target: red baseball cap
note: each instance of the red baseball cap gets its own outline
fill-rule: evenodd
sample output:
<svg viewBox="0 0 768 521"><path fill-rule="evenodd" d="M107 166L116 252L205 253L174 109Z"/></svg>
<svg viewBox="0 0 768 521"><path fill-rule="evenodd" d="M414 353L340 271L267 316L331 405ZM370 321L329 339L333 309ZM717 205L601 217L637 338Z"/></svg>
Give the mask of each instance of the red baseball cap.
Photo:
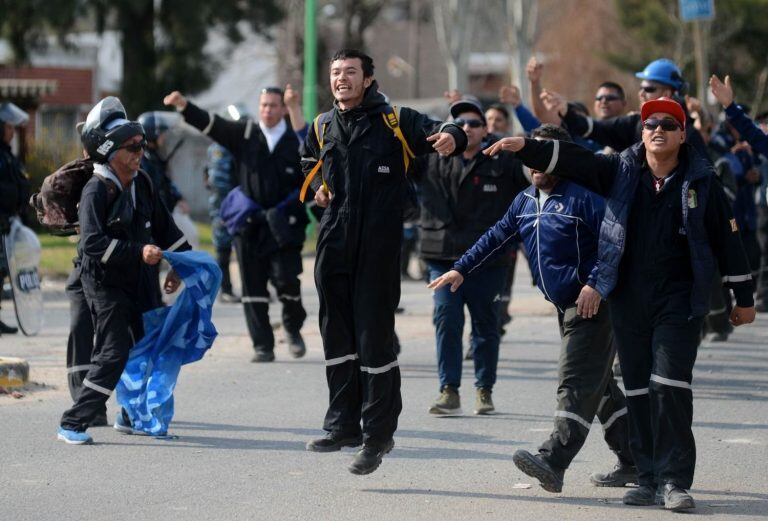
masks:
<svg viewBox="0 0 768 521"><path fill-rule="evenodd" d="M641 107L641 119L643 122L655 113L666 113L673 117L681 126L683 130L685 130L686 122L686 116L683 107L676 101L668 97L662 97L657 99L645 102Z"/></svg>

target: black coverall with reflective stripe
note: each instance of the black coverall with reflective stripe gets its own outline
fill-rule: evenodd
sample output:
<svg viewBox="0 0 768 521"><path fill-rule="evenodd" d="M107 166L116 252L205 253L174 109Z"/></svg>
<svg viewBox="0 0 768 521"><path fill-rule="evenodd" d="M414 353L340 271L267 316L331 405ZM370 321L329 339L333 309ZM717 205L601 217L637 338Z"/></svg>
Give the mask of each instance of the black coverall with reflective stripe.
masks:
<svg viewBox="0 0 768 521"><path fill-rule="evenodd" d="M322 150L318 144L318 138L312 128L305 143L304 171L308 172L319 158L323 160L322 174L333 197L320 222L315 269L315 279L320 299L319 319L326 360L326 373L329 389L329 404L323 428L328 432L355 435L362 431L365 443L381 445L393 437L402 405L400 390L400 374L394 346L394 313L400 298L400 249L402 237L403 211L407 191L402 146L382 118L382 110L387 104L374 83L368 90L361 106L345 112L336 110L324 133ZM417 156L433 152L432 144L425 139L440 128L440 123L404 107L400 112L400 126L410 147ZM466 134L458 127L450 124L446 131L453 135L457 145L456 155L466 147Z"/></svg>
<svg viewBox="0 0 768 521"><path fill-rule="evenodd" d="M298 139L290 125L270 153L267 141L258 124L254 121L234 122L206 112L189 102L182 114L186 121L226 148L236 159L239 172L238 179L241 190L262 208L234 238L234 242L243 288L242 302L247 325L254 348L259 351L273 351L275 341L269 318L269 294L266 283L271 282L277 291L278 300L282 303L282 324L288 333L298 333L307 317L302 304L299 275L303 272L301 254L308 218L305 210L298 200L298 190L302 181ZM269 211L277 211L285 222L284 244L279 244L266 216Z"/></svg>
<svg viewBox="0 0 768 521"><path fill-rule="evenodd" d="M94 346L89 368L73 406L62 415L61 424L62 428L83 432L104 408L124 369L131 348L143 336L142 313L161 305L157 293L157 270L142 261L142 247L147 244L154 244L165 250L182 251L190 249L182 233L176 226L165 205L161 203L147 176L143 174L137 175L132 182L135 186L135 205L129 222L119 226L107 226L111 209L125 198L131 198L131 187L125 188L108 209L106 182L95 175L86 183L82 193L78 213L81 235L79 251L81 261L80 278L85 299L91 314L95 332Z"/></svg>
<svg viewBox="0 0 768 521"><path fill-rule="evenodd" d="M682 183L691 164L701 165L691 147L684 144L679 154L680 164L658 195L652 183L650 170L645 165L631 173L640 177L632 199L630 212L624 229L625 247L619 267L617 284L608 297L612 324L624 380L630 423L630 446L638 471L639 485L654 485L671 483L688 490L692 483L695 464L695 447L692 429L692 372L700 340L703 317L693 317L691 300L694 280L688 236L684 232L682 212ZM752 283L748 262L737 231L730 206L719 182L711 180L706 201L698 201L694 192L686 194L689 208L701 207L709 246L717 262L725 284L733 289L739 307L753 306ZM612 186L617 176L622 175L621 166L624 156L599 156L571 143L526 141L525 147L517 155L530 167L570 179L610 198Z"/></svg>

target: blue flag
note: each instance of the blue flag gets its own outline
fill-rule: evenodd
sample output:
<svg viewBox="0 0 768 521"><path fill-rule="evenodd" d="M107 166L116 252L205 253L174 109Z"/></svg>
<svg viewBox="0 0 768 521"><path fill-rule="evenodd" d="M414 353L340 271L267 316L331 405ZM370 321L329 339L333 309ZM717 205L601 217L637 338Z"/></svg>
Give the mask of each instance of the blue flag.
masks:
<svg viewBox="0 0 768 521"><path fill-rule="evenodd" d="M166 306L144 313L143 318L145 335L131 350L126 367L117 386L117 401L128 413L134 430L157 436L165 435L174 413L173 393L181 366L201 359L218 334L212 321L212 307L221 284L222 274L214 259L206 252L188 251L178 253L166 251L163 255L184 282L185 287L172 306Z"/></svg>

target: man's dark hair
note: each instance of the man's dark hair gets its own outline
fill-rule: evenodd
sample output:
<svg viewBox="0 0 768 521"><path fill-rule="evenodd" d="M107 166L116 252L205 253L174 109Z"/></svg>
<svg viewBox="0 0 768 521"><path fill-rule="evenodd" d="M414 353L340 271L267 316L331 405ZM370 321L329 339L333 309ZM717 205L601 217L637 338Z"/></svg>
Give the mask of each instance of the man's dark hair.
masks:
<svg viewBox="0 0 768 521"><path fill-rule="evenodd" d="M280 96L281 102L284 102L284 92L282 88L274 86L269 86L261 89L261 94L276 94Z"/></svg>
<svg viewBox="0 0 768 521"><path fill-rule="evenodd" d="M502 113L506 120L510 120L510 115L508 109L502 104L498 103L494 103L488 107L488 111L492 109Z"/></svg>
<svg viewBox="0 0 768 521"><path fill-rule="evenodd" d="M760 113L755 116L755 121L758 123L768 120L768 111L765 111Z"/></svg>
<svg viewBox="0 0 768 521"><path fill-rule="evenodd" d="M357 58L361 60L364 77L372 77L374 74L374 65L371 57L361 51L354 49L341 49L335 53L331 59L331 63L337 60L342 60L346 59Z"/></svg>
<svg viewBox="0 0 768 521"><path fill-rule="evenodd" d="M531 138L540 138L563 141L571 142L572 140L570 135L564 128L550 124L544 124L533 130L531 134Z"/></svg>
<svg viewBox="0 0 768 521"><path fill-rule="evenodd" d="M623 87L620 84L610 81L605 81L598 86L598 90L601 88L605 88L615 90L623 101L626 97Z"/></svg>

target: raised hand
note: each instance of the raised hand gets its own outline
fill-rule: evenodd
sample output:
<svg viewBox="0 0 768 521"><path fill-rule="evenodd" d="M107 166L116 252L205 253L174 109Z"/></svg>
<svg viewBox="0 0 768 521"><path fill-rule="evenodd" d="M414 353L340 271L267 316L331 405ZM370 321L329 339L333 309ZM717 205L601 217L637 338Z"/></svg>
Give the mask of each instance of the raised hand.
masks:
<svg viewBox="0 0 768 521"><path fill-rule="evenodd" d="M441 133L437 133L427 137L427 141L433 143L433 149L442 156L447 156L454 152L456 145L454 137L449 133L443 132Z"/></svg>
<svg viewBox="0 0 768 521"><path fill-rule="evenodd" d="M717 77L719 76L713 74L710 79L709 82L710 87L713 94L719 103L725 108L726 108L732 104L734 99L734 95L731 83L730 76L726 74L724 83Z"/></svg>
<svg viewBox="0 0 768 521"><path fill-rule="evenodd" d="M518 107L522 102L520 91L518 87L514 85L505 85L500 88L499 95L499 101L504 104L510 105L514 107Z"/></svg>
<svg viewBox="0 0 768 521"><path fill-rule="evenodd" d="M183 111L186 107L189 101L178 91L174 91L164 97L163 102L167 106L171 106L175 107L179 111Z"/></svg>

